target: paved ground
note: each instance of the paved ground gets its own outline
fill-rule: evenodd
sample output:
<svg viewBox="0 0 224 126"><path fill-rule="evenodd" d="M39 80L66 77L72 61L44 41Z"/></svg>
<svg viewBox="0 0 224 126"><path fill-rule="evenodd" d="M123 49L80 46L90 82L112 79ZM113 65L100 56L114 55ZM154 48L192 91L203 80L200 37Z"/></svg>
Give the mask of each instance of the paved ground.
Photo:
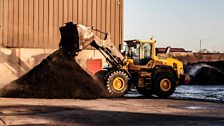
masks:
<svg viewBox="0 0 224 126"><path fill-rule="evenodd" d="M35 126L39 125L43 126L47 125L52 126L59 125L57 126L67 125L69 126L78 125L140 125L177 126L201 126L209 126L213 125L216 126L220 126L224 124L224 104L203 102L193 101L175 100L167 99L159 99L131 98L109 99L83 100L67 99L26 99L4 98L0 98L0 125L15 126Z"/></svg>

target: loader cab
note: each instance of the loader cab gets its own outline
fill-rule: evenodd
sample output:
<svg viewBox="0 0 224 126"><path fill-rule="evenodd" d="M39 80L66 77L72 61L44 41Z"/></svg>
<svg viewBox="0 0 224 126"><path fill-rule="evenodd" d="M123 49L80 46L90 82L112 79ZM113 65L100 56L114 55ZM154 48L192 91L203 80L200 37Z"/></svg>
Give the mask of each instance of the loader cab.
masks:
<svg viewBox="0 0 224 126"><path fill-rule="evenodd" d="M155 40L151 41L153 40L127 40L129 41L125 41L125 57L129 59L133 59L135 65L146 65L153 57L154 59L155 51Z"/></svg>

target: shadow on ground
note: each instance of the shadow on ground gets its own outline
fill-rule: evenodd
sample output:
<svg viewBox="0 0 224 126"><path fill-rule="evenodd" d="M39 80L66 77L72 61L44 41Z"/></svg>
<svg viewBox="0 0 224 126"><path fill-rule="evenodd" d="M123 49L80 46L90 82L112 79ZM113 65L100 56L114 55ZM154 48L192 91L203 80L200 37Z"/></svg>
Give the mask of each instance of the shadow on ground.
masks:
<svg viewBox="0 0 224 126"><path fill-rule="evenodd" d="M168 126L172 125L173 126L177 125L186 126L192 125L203 126L214 125L218 126L223 124L224 118L205 117L189 116L169 115L161 114L143 113L123 112L113 111L109 111L89 110L88 108L70 107L45 106L40 106L27 105L23 106L0 106L0 116L3 122L5 122L7 126L33 126L37 125L42 126L48 125L46 126L67 125L123 125L121 126L128 125L159 125ZM16 120L4 120L5 118L8 119L13 116L22 118L26 117L31 117L35 119L46 119L51 123L43 124L33 124L33 120L29 122L29 119L27 118L27 124L19 125L7 125L7 122L12 122Z"/></svg>

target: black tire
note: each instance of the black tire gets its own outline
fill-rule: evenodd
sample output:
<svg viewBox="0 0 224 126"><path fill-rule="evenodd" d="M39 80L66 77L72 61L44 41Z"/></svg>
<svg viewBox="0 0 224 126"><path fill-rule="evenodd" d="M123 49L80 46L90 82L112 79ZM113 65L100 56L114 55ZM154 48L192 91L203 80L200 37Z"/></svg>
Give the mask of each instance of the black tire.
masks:
<svg viewBox="0 0 224 126"><path fill-rule="evenodd" d="M163 72L165 73L160 73L155 77L153 87L153 92L158 96L161 98L166 98L173 94L174 90L175 92L176 87L176 83L175 78L172 74L168 73Z"/></svg>
<svg viewBox="0 0 224 126"><path fill-rule="evenodd" d="M141 94L146 97L150 97L153 93L151 89L139 88L137 88L137 91Z"/></svg>
<svg viewBox="0 0 224 126"><path fill-rule="evenodd" d="M124 95L128 90L129 86L128 85L128 76L124 71L118 70L116 71L112 71L107 74L106 79L106 87L109 94L113 97L120 97Z"/></svg>

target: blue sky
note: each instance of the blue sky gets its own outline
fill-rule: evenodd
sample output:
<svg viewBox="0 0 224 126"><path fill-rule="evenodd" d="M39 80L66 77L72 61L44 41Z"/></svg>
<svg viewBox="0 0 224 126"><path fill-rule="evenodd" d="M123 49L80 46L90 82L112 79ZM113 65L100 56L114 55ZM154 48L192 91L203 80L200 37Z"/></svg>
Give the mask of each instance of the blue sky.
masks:
<svg viewBox="0 0 224 126"><path fill-rule="evenodd" d="M125 0L124 9L124 39L148 39L149 35L153 35L156 40L157 38L157 46L162 47L170 46L175 47L182 47L187 50L198 51L200 48L200 38L202 41L202 49L205 48L211 51L220 51L224 52L224 0Z"/></svg>

